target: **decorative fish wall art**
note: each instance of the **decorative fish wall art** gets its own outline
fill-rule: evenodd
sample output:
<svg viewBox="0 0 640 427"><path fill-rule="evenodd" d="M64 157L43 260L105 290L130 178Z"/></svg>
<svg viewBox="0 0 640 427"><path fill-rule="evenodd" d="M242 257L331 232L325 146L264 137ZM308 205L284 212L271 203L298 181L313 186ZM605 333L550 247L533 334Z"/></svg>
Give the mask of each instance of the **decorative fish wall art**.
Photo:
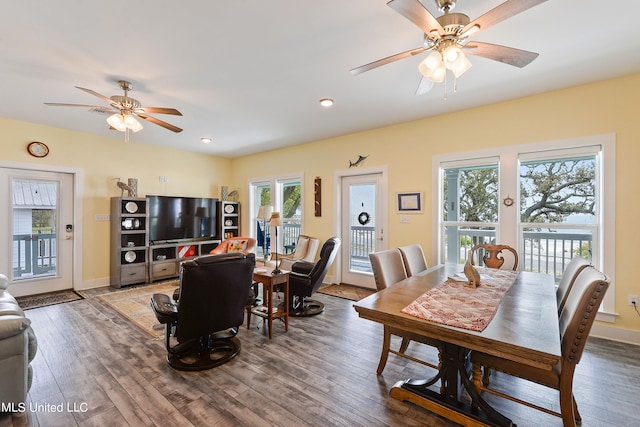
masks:
<svg viewBox="0 0 640 427"><path fill-rule="evenodd" d="M349 161L349 168L361 166L360 165L367 157L369 157L368 155L366 156L359 155L357 160L354 162Z"/></svg>

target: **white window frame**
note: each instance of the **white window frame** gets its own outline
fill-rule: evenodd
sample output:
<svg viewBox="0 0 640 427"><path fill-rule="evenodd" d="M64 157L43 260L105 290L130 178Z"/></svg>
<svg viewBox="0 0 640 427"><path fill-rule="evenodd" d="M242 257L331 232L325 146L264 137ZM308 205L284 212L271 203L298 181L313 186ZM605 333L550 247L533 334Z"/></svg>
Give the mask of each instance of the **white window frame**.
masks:
<svg viewBox="0 0 640 427"><path fill-rule="evenodd" d="M254 178L250 178L248 182L249 196L248 204L250 212L249 217L249 229L252 236L257 236L256 224L258 220L257 216L260 204L260 200L255 200L255 187L262 185L268 184L270 188L271 202L275 212L280 212L280 207L283 202L283 185L292 182L300 182L301 200L302 207L301 211L300 228L301 233L303 233L304 227L304 203L305 199L304 190L304 172L296 173ZM282 242L280 241L278 245L279 250L282 251ZM272 251L275 251L275 243L272 242ZM281 234L277 238L281 240Z"/></svg>
<svg viewBox="0 0 640 427"><path fill-rule="evenodd" d="M591 147L597 146L601 148L596 156L599 161L597 172L600 181L597 220L599 232L594 238L594 244L598 245L599 257L595 266L607 274L611 280L611 284L606 294L597 319L602 321L615 322L615 175L616 167L615 151L616 142L615 133L589 136L529 144L494 148L467 152L453 153L435 156L432 160L432 181L433 233L432 254L437 263L442 263L444 259L442 226L443 222L441 202L442 198L442 165L449 167L453 162L470 163L488 157L499 156L499 198L500 202L506 197L511 197L519 201L519 166L521 157L531 158L537 153L547 158L559 150L578 150L585 148L593 154ZM500 203L499 217L499 230L500 242L520 248L520 232L519 209L510 208Z"/></svg>

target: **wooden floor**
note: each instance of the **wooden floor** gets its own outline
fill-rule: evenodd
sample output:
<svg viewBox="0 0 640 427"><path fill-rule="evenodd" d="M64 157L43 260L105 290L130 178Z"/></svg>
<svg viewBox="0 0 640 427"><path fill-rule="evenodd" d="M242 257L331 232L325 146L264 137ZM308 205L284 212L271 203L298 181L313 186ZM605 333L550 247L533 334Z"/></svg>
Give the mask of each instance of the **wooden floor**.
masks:
<svg viewBox="0 0 640 427"><path fill-rule="evenodd" d="M163 340L153 339L95 298L28 310L38 341L38 352L33 362L34 382L28 397L27 409L38 407L36 411L0 415L0 426L269 426L449 426L453 424L415 406L388 397L389 388L399 379L424 377L422 366L392 355L382 376L375 375L382 338L381 325L358 318L351 301L316 293L315 298L327 304L325 312L315 317L291 319L288 333L284 333L283 323L276 323L273 340L269 340L262 327L247 330L244 325L239 334L243 347L240 355L229 363L212 370L194 373L175 371L166 364ZM575 377L575 393L585 426L640 426L640 347L591 338ZM497 398L491 398L520 426L562 426L561 419ZM496 373L493 382L538 402L557 406L557 395L554 391L529 385ZM413 342L409 349L435 360L435 351Z"/></svg>

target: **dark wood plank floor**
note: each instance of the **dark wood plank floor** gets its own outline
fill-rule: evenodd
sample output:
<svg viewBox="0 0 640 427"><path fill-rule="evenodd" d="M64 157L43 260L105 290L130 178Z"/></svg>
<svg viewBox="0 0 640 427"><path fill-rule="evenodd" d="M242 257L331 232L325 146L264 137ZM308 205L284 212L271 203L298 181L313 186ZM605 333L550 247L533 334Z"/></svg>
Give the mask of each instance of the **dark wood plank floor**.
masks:
<svg viewBox="0 0 640 427"><path fill-rule="evenodd" d="M351 301L316 293L315 297L326 304L325 313L311 318L291 319L288 334L281 323L276 323L273 340L269 340L261 326L248 331L244 325L239 334L243 346L241 354L229 363L209 371L190 373L173 370L165 362L164 342L150 337L95 298L26 311L38 337L38 352L33 364L35 378L26 404L39 410L13 414L0 414L0 426L190 426L292 426L449 426L453 424L415 406L388 397L389 388L399 379L424 377L421 365L391 355L383 376L375 375L381 343L382 326L358 318ZM585 426L640 426L640 347L591 338L575 377L575 392ZM490 398L520 426L562 426L561 419L496 398ZM538 402L557 406L557 393L494 373L493 382ZM410 347L418 356L436 359L436 353L428 347L414 343Z"/></svg>

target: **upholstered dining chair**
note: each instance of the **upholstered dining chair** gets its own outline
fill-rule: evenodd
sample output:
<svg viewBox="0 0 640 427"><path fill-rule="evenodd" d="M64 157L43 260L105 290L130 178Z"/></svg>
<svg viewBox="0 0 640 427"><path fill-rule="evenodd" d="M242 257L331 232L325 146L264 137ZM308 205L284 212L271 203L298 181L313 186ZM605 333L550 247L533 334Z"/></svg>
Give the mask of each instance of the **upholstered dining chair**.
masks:
<svg viewBox="0 0 640 427"><path fill-rule="evenodd" d="M166 325L165 338L167 361L174 369L192 371L209 369L227 362L240 352L241 345L236 335L244 320L245 307L250 303L252 278L255 265L255 254L227 253L228 254L207 255L183 262L180 268L179 302L176 302L168 295L158 293L151 296L151 306L159 322Z"/></svg>
<svg viewBox="0 0 640 427"><path fill-rule="evenodd" d="M506 245L478 244L471 248L470 255L472 265L476 265L476 261L481 267L483 263L488 268L498 269L505 268L505 260L503 251L506 251L510 253L509 257L512 258L510 263L507 265L512 265L512 270L517 270L518 266L518 254L516 250L510 246Z"/></svg>
<svg viewBox="0 0 640 427"><path fill-rule="evenodd" d="M411 340L442 349L442 344L440 341L412 333L395 327L390 327L384 324L383 335L383 344L379 363L377 369L377 374L381 375L385 367L389 353L391 353L403 358L428 366L435 369L439 369L440 360L438 365L433 364L410 356L405 353ZM400 250L396 248L369 254L377 290L380 291L394 285L396 283L407 278L405 266ZM391 334L402 338L399 350L395 350L390 347L391 339Z"/></svg>
<svg viewBox="0 0 640 427"><path fill-rule="evenodd" d="M410 245L402 246L398 248L401 254L405 268L407 276L410 277L418 273L427 269L428 265L422 248L420 244L412 244Z"/></svg>
<svg viewBox="0 0 640 427"><path fill-rule="evenodd" d="M571 259L571 260L563 272L557 289L556 290L556 297L558 309L558 315L560 316L565 304L567 298L575 280L580 272L590 264L586 259L577 256Z"/></svg>
<svg viewBox="0 0 640 427"><path fill-rule="evenodd" d="M587 266L578 274L568 295L559 320L561 344L561 360L551 369L535 367L495 356L472 351L471 355L473 384L478 392L484 391L562 418L564 427L582 423L573 392L573 378L576 367L579 362L591 328L609 284L609 278L591 266ZM490 388L481 382L481 367L486 367L537 383L559 391L559 399L560 413L555 411Z"/></svg>

